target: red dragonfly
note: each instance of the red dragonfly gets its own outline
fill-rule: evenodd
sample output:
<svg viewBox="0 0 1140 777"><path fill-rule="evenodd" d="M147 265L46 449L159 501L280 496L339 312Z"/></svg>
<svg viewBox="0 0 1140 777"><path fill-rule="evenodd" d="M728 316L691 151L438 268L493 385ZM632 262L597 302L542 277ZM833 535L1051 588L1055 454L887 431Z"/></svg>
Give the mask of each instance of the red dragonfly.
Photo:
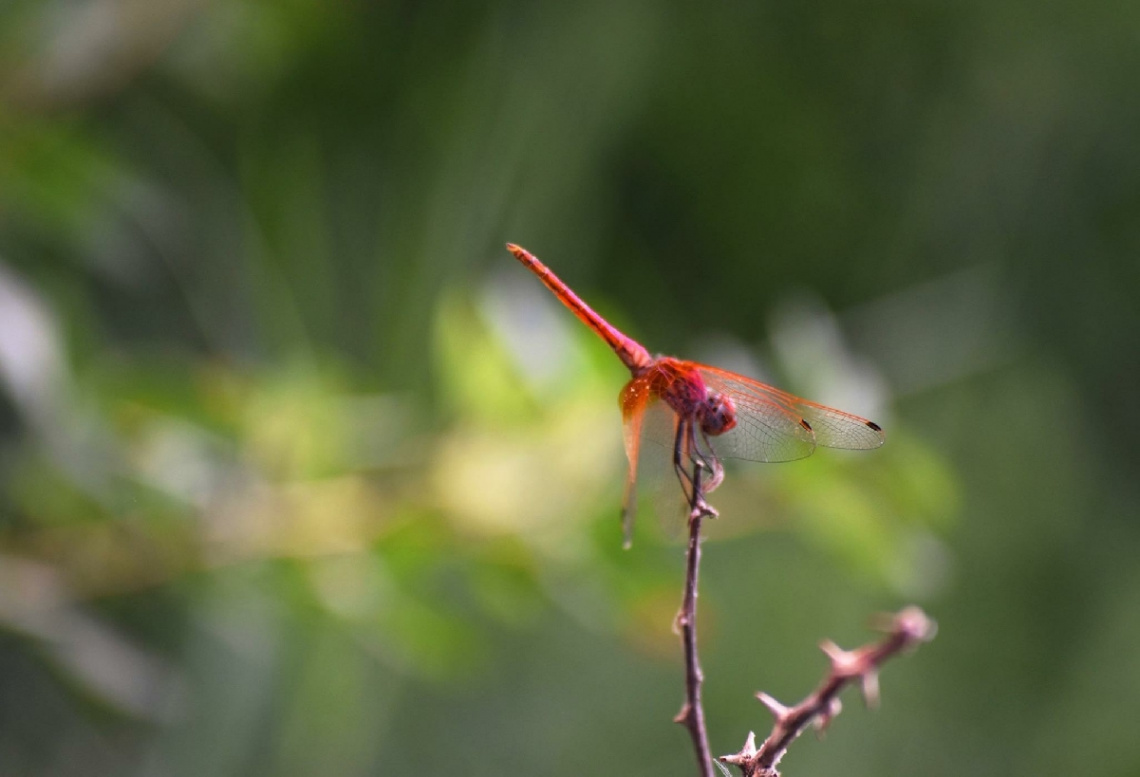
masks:
<svg viewBox="0 0 1140 777"><path fill-rule="evenodd" d="M673 463L687 500L715 489L724 478L722 457L765 462L782 462L808 457L819 446L844 449L874 449L884 442L883 430L872 421L803 399L747 377L702 364L666 356L653 356L641 345L605 321L531 253L514 244L506 244L509 251L530 270L573 312L611 347L633 375L618 397L623 415L625 449L630 464L621 514L627 547L630 541L634 514L639 455L648 411L665 407L670 411ZM700 480L702 471L709 473L707 482ZM701 508L716 514L706 503Z"/></svg>

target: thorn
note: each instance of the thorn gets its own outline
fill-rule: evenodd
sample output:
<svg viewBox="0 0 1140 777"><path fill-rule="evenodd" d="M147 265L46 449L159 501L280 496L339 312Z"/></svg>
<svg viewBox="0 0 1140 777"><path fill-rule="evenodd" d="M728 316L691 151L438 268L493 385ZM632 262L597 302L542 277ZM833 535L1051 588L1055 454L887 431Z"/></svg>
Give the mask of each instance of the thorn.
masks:
<svg viewBox="0 0 1140 777"><path fill-rule="evenodd" d="M768 694L760 691L756 696L772 714L777 721L782 723L786 718L790 709Z"/></svg>
<svg viewBox="0 0 1140 777"><path fill-rule="evenodd" d="M826 709L821 712L814 721L813 725L819 737L822 738L830 724L832 719L840 713L842 709L842 705L838 697L833 697L829 702Z"/></svg>
<svg viewBox="0 0 1140 777"><path fill-rule="evenodd" d="M821 650L828 656L831 661L833 670L838 676L847 677L857 673L859 658L856 653L843 650L830 640L824 640L820 645Z"/></svg>
<svg viewBox="0 0 1140 777"><path fill-rule="evenodd" d="M880 695L878 671L873 669L864 673L862 680L862 689L865 705L870 709L877 709L879 705Z"/></svg>
<svg viewBox="0 0 1140 777"><path fill-rule="evenodd" d="M686 701L679 712L673 719L673 723L683 724L687 724L692 712L692 708L689 702Z"/></svg>
<svg viewBox="0 0 1140 777"><path fill-rule="evenodd" d="M721 756L717 759L724 763L739 765L744 765L753 759L757 753L755 742L755 733L750 731L743 748L738 753L730 755Z"/></svg>
<svg viewBox="0 0 1140 777"><path fill-rule="evenodd" d="M676 614L673 624L672 630L675 635L681 635L683 630L689 623L688 617L684 609L682 609Z"/></svg>

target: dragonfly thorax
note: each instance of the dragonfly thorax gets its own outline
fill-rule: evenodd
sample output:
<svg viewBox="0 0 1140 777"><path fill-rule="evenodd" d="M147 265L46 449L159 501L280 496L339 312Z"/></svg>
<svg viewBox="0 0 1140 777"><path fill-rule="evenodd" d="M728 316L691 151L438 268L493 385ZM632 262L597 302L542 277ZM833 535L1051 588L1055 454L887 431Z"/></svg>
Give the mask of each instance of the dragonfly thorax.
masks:
<svg viewBox="0 0 1140 777"><path fill-rule="evenodd" d="M694 420L703 433L712 436L720 435L732 429L737 423L736 407L731 397L708 387L698 371L692 366L671 357L659 357L643 373L634 379L634 384L641 380L647 381L650 392L663 399L680 417Z"/></svg>

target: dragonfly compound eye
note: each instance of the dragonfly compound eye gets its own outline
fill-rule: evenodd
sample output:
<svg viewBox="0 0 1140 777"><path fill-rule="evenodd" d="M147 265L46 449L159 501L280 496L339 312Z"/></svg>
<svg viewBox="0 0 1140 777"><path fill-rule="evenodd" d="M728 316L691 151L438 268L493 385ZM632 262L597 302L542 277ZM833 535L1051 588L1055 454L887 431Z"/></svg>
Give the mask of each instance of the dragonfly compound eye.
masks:
<svg viewBox="0 0 1140 777"><path fill-rule="evenodd" d="M722 434L732 429L736 424L736 413L734 405L730 398L722 394L710 391L704 402L701 403L698 409L698 417L702 431L707 434L715 436Z"/></svg>

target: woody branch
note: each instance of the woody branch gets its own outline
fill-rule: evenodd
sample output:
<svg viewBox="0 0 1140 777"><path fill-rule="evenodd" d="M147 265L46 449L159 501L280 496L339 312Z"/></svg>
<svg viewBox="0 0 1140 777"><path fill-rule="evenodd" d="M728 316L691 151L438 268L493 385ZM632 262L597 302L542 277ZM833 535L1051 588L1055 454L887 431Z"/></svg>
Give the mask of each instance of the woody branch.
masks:
<svg viewBox="0 0 1140 777"><path fill-rule="evenodd" d="M701 530L704 517L716 516L716 511L705 502L703 481L705 464L699 459L694 462L690 491L689 538L686 559L686 577L682 605L676 621L682 636L686 670L686 699L674 721L685 726L692 738L701 777L713 777L712 759L701 700L701 689L703 674L699 664L697 640L696 605L700 557Z"/></svg>
<svg viewBox="0 0 1140 777"><path fill-rule="evenodd" d="M918 607L909 607L890 617L886 630L887 636L879 642L850 651L843 650L827 640L820 646L830 659L830 673L815 691L794 707L786 707L764 692L756 695L774 715L775 721L772 731L758 749L755 744L755 734L750 732L744 747L739 753L720 757L721 762L737 766L744 777L778 777L777 765L791 743L813 722L822 731L841 708L838 695L847 685L858 681L861 685L864 698L869 707L878 703L878 672L881 665L889 658L932 639L937 625Z"/></svg>

